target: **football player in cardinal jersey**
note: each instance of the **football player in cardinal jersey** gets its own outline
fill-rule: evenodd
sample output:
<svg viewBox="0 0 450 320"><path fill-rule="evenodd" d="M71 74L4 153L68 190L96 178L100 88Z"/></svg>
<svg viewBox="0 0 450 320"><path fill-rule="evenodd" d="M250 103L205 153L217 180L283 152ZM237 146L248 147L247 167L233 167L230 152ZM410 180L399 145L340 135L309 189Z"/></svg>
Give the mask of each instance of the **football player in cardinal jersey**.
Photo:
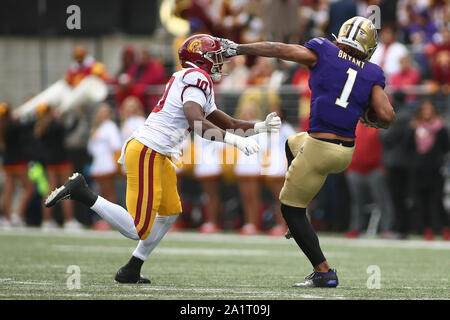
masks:
<svg viewBox="0 0 450 320"><path fill-rule="evenodd" d="M173 224L182 211L180 199L177 189L177 179L173 163L179 165L182 142L191 130L209 140L221 141L236 147L248 156L260 150L257 142L247 136L262 132L277 132L281 124L280 118L274 113L269 114L263 122L252 122L235 119L218 109L215 104L213 82L221 79L221 69L224 62L223 49L216 39L208 35L201 34L189 37L180 47L179 56L183 69L173 74L166 86L164 94L146 120L123 145L119 161L125 165L127 180L126 202L127 210L116 204L110 202L90 190L81 174L76 173L62 186L53 191L46 200L45 205L50 207L62 200L71 199L84 203L125 236L140 241L128 263L119 269L115 277L116 281L122 283L151 283L148 279L142 277L140 273L142 264ZM232 133L241 132L244 136Z"/></svg>
<svg viewBox="0 0 450 320"><path fill-rule="evenodd" d="M321 188L328 174L344 171L351 162L354 149L355 131L359 117L365 125L387 128L395 121L395 113L384 91L385 79L382 69L368 61L377 47L377 32L372 22L364 17L353 17L342 25L335 43L323 38L316 38L309 41L304 46L274 42L261 42L246 44L238 44L226 39L218 39L225 50L224 57L230 57L240 54L247 54L278 58L295 62L308 66L310 70L311 108L308 132L302 132L289 137L286 143L286 155L290 164L280 196L282 214L287 223L291 235L310 261L314 269L313 273L306 278L306 282L293 284L296 286L336 287L338 283L336 271L330 267L321 250L317 235L306 217L306 207ZM366 105L371 105L376 117L365 111Z"/></svg>

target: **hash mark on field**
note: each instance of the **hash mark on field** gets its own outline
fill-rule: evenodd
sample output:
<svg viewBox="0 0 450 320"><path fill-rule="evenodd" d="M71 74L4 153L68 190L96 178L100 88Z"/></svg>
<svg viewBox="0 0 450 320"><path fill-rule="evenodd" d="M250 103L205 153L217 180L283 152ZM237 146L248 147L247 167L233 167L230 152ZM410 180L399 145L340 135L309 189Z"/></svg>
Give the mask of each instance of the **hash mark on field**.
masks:
<svg viewBox="0 0 450 320"><path fill-rule="evenodd" d="M51 281L40 282L30 281L18 281L14 279L10 278L1 278L0 281L0 283L9 283L21 285L54 285L55 283Z"/></svg>

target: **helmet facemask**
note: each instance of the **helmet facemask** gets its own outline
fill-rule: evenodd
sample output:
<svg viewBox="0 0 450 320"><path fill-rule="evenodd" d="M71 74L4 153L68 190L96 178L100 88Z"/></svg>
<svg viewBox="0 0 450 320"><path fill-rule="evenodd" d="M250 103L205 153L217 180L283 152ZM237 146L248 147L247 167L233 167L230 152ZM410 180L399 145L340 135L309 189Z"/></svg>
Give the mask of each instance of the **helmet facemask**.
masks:
<svg viewBox="0 0 450 320"><path fill-rule="evenodd" d="M209 51L205 53L202 53L202 56L206 59L212 63L212 66L210 70L209 70L211 78L212 81L217 82L221 80L222 76L227 74L222 73L222 67L224 64L229 62L230 61L225 61L223 55L224 49L220 49L215 51Z"/></svg>

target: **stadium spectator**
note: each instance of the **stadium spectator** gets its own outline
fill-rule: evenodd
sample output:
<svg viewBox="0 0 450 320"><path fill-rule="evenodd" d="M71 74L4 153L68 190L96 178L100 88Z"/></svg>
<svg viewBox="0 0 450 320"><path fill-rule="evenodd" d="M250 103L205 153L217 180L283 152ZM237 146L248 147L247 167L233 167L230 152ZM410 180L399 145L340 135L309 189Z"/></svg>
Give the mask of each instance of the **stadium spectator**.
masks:
<svg viewBox="0 0 450 320"><path fill-rule="evenodd" d="M326 0L309 0L307 1L302 1L302 4L300 8L300 17L301 29L300 33L299 33L301 37L300 42L305 42L312 38L318 37L322 37L326 34L324 33L328 20L328 4Z"/></svg>
<svg viewBox="0 0 450 320"><path fill-rule="evenodd" d="M133 45L129 44L128 43L123 49L121 57L121 65L119 70L116 75L117 79L121 74L125 73L126 74L130 74L135 71L136 67L137 69L136 54L135 49Z"/></svg>
<svg viewBox="0 0 450 320"><path fill-rule="evenodd" d="M409 86L417 85L420 83L421 77L419 72L412 64L411 59L409 55L405 55L400 58L400 70L396 73L392 74L390 81L391 88L394 90L407 90ZM416 99L418 97L414 94L408 94L406 97L406 102L410 102Z"/></svg>
<svg viewBox="0 0 450 320"><path fill-rule="evenodd" d="M238 181L238 185L244 217L244 222L239 231L241 234L250 235L258 233L261 229L260 222L262 205L261 202L261 168L260 153L255 153L249 156L244 155L242 151L238 151L237 161L234 167L234 171ZM262 118L261 101L262 96L259 89L248 89L241 94L235 116L238 119L249 121L257 120ZM260 142L259 134L251 137Z"/></svg>
<svg viewBox="0 0 450 320"><path fill-rule="evenodd" d="M300 3L296 0L286 0L282 1L276 0L261 2L264 5L260 8L264 16L264 29L266 36L266 40L277 41L292 43L299 43L300 39L299 35L301 30L299 20L299 13ZM246 39L241 39L245 42L255 42L263 39L249 39L246 36ZM248 1L252 3L258 3L258 1Z"/></svg>
<svg viewBox="0 0 450 320"><path fill-rule="evenodd" d="M429 59L432 76L432 78L437 84L442 85L442 92L447 95L450 91L450 30L446 27L442 27L435 42L427 45L425 52Z"/></svg>
<svg viewBox="0 0 450 320"><path fill-rule="evenodd" d="M408 130L412 115L411 109L405 102L406 94L400 91L396 91L393 95L393 103L396 107L397 120L389 129L380 131L380 137L383 144L383 163L387 171L388 185L394 208L395 217L394 220L394 230L402 240L407 238L411 227L411 177L410 173L411 169L411 159L413 154L407 145Z"/></svg>
<svg viewBox="0 0 450 320"><path fill-rule="evenodd" d="M223 144L218 142L211 141L203 138L198 135L194 135L194 152L195 156L194 169L194 178L201 184L202 190L202 194L200 198L202 204L204 220L198 230L202 233L214 233L222 230L222 204L220 194L220 180L222 173Z"/></svg>
<svg viewBox="0 0 450 320"><path fill-rule="evenodd" d="M392 233L393 207L391 197L388 188L385 171L382 162L383 147L379 135L379 130L374 128L365 126L359 121L355 132L357 137L352 161L346 172L346 177L350 193L351 203L351 217L349 229L350 229L346 236L350 238L358 237L364 228L364 214L367 213L366 206L370 203L375 203L381 213L380 226L380 237L390 237Z"/></svg>
<svg viewBox="0 0 450 320"><path fill-rule="evenodd" d="M121 108L125 100L129 97L134 97L138 99L143 106L146 105L146 96L147 98L146 91L147 87L143 84L136 84L133 78L127 73L122 73L117 79L117 85L115 93L115 103L118 109L116 110L119 115L122 111Z"/></svg>
<svg viewBox="0 0 450 320"><path fill-rule="evenodd" d="M412 11L412 19L409 24L405 26L403 30L405 39L407 43L428 43L432 41L435 34L438 30L434 22L430 18L428 9L416 9Z"/></svg>
<svg viewBox="0 0 450 320"><path fill-rule="evenodd" d="M25 213L33 193L34 188L28 176L28 161L24 146L31 141L28 140L27 131L24 125L17 120L13 119L11 109L8 103L2 102L0 105L0 146L3 155L2 168L5 174L2 195L2 204L3 218L0 225L9 226L25 226ZM21 185L22 189L16 214L12 214L12 201L14 192L17 185Z"/></svg>
<svg viewBox="0 0 450 320"><path fill-rule="evenodd" d="M41 104L36 108L37 119L34 126L34 135L37 140L38 160L44 164L45 169L49 185L49 190L52 190L69 178L73 171L73 164L69 157L65 143L65 137L77 124L76 120L71 127L66 127L62 120L62 116L58 109L46 104ZM73 203L61 203L64 215L64 228L69 229L79 229L83 226L74 218L74 212ZM57 228L58 224L52 218L53 208L49 208L43 205L43 209L42 228L49 229Z"/></svg>
<svg viewBox="0 0 450 320"><path fill-rule="evenodd" d="M247 85L268 85L270 81L271 76L275 68L274 60L269 58L261 57L257 57L254 64L250 69L250 72Z"/></svg>
<svg viewBox="0 0 450 320"><path fill-rule="evenodd" d="M82 45L78 45L73 48L73 62L71 66L67 71L65 75L65 79L67 83L73 87L76 87L86 76L90 75L94 75L99 77L105 81L108 79L108 75L104 66L102 63L96 61L93 57L88 55L86 47Z"/></svg>
<svg viewBox="0 0 450 320"><path fill-rule="evenodd" d="M102 103L98 108L96 112L91 131L90 138L88 142L88 150L92 157L92 164L90 170L90 177L97 183L99 190L99 194L107 200L116 202L117 198L115 190L115 179L118 169L117 161L122 145L122 140L119 129L116 124L112 121L112 110L108 104ZM109 226L102 220L94 222L93 229L104 229Z"/></svg>
<svg viewBox="0 0 450 320"><path fill-rule="evenodd" d="M263 150L265 153L262 170L262 174L266 181L267 185L271 192L273 197L273 204L275 225L270 228L267 232L269 235L278 236L284 235L287 230L286 224L281 212L281 204L279 200L279 194L284 183L285 174L287 169L287 160L285 154L285 144L289 136L294 135L296 132L292 126L285 120L280 106L281 104L281 98L276 94L274 100L268 109L268 113L276 112L281 119L282 123L278 134L267 134L267 142Z"/></svg>
<svg viewBox="0 0 450 320"><path fill-rule="evenodd" d="M400 72L400 59L408 53L407 47L401 43L396 40L396 30L394 25L385 25L380 32L380 42L377 49L374 53L370 61L380 66L383 70L385 74L388 85L390 82L390 77L394 74Z"/></svg>
<svg viewBox="0 0 450 320"><path fill-rule="evenodd" d="M163 85L167 82L167 77L166 72L164 66L161 61L151 56L150 50L144 47L141 51L138 65L136 69L130 72L130 76L132 77L133 81L136 85L143 85L147 86L158 85ZM148 101L144 104L145 113L149 113L157 103L160 97L161 92L158 91L157 93L150 93L148 97Z"/></svg>
<svg viewBox="0 0 450 320"><path fill-rule="evenodd" d="M413 164L413 191L417 213L422 218L423 224L423 235L426 240L433 240L435 232L441 232L444 240L450 240L450 227L446 211L443 206L443 198L444 178L441 170L444 164L445 157L450 150L450 143L448 133L443 119L436 112L435 106L430 100L426 100L421 105L410 124L412 128L411 133L408 138L408 145L413 148L415 157Z"/></svg>
<svg viewBox="0 0 450 320"><path fill-rule="evenodd" d="M309 85L309 80L310 76L309 69L303 65L299 64L297 69L293 76L292 85L298 87L300 93L298 111L299 128L303 131L307 131L309 127L310 103L311 95L311 91Z"/></svg>
<svg viewBox="0 0 450 320"><path fill-rule="evenodd" d="M220 37L224 36L224 31L219 21L221 20L215 20L211 15L211 5L208 6L204 1L200 0L180 0L175 2L174 15L180 18L184 19L188 21L190 26L190 33L202 33L213 34ZM221 11L221 8L215 7L216 11Z"/></svg>
<svg viewBox="0 0 450 320"><path fill-rule="evenodd" d="M145 120L143 106L138 98L132 96L125 99L122 104L120 108L121 112L120 113L121 124L120 129L121 137L123 144L131 135L140 125L144 124Z"/></svg>
<svg viewBox="0 0 450 320"><path fill-rule="evenodd" d="M241 56L237 56L230 59L231 63L224 66L230 68L228 72L228 76L224 77L222 81L220 82L219 87L222 90L231 90L235 89L241 90L247 85L249 77L249 73L250 73L249 69L246 65L246 56L242 55Z"/></svg>

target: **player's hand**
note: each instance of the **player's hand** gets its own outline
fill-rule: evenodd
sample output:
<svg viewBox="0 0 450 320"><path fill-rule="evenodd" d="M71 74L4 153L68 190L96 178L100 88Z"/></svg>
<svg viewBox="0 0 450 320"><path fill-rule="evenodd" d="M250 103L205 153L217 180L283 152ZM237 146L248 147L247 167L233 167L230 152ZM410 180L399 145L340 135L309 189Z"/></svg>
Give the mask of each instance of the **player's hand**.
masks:
<svg viewBox="0 0 450 320"><path fill-rule="evenodd" d="M359 119L363 125L368 126L366 127L371 127L379 129L383 128L375 121L373 121L369 118L374 116L370 116L370 112L371 112L370 108L366 108L362 113Z"/></svg>
<svg viewBox="0 0 450 320"><path fill-rule="evenodd" d="M228 58L239 55L240 54L237 49L238 45L238 44L230 40L223 38L217 38L216 36L216 41L217 39L224 50L224 52L223 56L226 58Z"/></svg>
<svg viewBox="0 0 450 320"><path fill-rule="evenodd" d="M253 139L249 137L243 137L227 132L226 133L224 138L224 142L234 146L244 153L244 154L248 156L255 153L259 151L259 144Z"/></svg>
<svg viewBox="0 0 450 320"><path fill-rule="evenodd" d="M381 127L376 123L372 122L360 117L360 119L359 119L363 125L367 126L368 127L372 127L377 129L381 129Z"/></svg>
<svg viewBox="0 0 450 320"><path fill-rule="evenodd" d="M254 129L255 133L268 132L270 132L275 133L279 131L281 126L281 120L279 116L278 116L276 112L272 112L266 117L265 121L259 122L254 125Z"/></svg>

